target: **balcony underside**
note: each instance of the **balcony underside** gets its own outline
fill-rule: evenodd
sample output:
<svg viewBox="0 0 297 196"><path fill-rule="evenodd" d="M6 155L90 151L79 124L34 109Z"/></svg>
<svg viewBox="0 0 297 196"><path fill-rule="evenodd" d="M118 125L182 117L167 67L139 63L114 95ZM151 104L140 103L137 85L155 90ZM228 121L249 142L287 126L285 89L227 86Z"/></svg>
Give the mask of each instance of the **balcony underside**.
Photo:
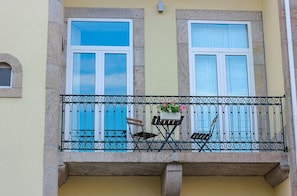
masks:
<svg viewBox="0 0 297 196"><path fill-rule="evenodd" d="M287 178L288 174L287 154L284 152L271 152L233 153L229 152L223 153L207 153L175 152L155 152L111 153L106 153L90 152L82 153L60 152L60 160L64 163L64 167L61 165L60 176L60 184L62 184L63 179L67 180L67 176L162 176L167 165L170 164L174 164L181 165L182 171L182 176L263 176L270 185L274 187Z"/></svg>

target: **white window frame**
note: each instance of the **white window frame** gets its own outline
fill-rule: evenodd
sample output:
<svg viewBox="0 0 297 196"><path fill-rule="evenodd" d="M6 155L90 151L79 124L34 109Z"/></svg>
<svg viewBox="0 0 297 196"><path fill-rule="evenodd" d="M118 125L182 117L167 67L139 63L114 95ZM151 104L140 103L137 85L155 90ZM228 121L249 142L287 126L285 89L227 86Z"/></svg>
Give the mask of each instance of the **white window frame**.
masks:
<svg viewBox="0 0 297 196"><path fill-rule="evenodd" d="M248 89L249 96L254 96L255 94L254 64L253 59L252 33L251 28L251 23L244 21L217 21L195 20L188 20L188 39L189 67L190 94L192 96L197 96L196 87L195 64L195 55L215 55L217 56L217 77L218 81L225 81L223 82L218 82L218 95L223 96L227 95L227 89L225 84L226 72L225 67L226 69L225 57L229 55L246 55L247 59ZM247 26L248 48L210 48L196 47L192 47L192 37L191 24L194 23L217 24L242 24ZM251 116L251 122L257 127L257 122L254 122L254 118L256 121L256 111L255 114ZM219 126L222 127L227 124L227 119L226 122L219 121ZM191 127L193 128L195 127L194 120L191 121ZM194 119L195 118L194 114L191 114L191 118ZM229 138L229 133L226 133L227 138ZM255 132L259 129L255 126ZM223 138L223 134L220 135L221 139ZM220 120L221 118L223 116L219 116ZM219 114L223 113L219 111ZM219 65L224 65L222 66L218 66Z"/></svg>
<svg viewBox="0 0 297 196"><path fill-rule="evenodd" d="M127 53L127 93L132 95L133 93L133 20L129 19L99 19L79 18L69 18L68 21L68 35L67 48L68 48L67 52L66 75L66 94L71 94L72 88L72 74L73 73L72 68L72 60L73 53L96 53L96 57L99 52L110 53ZM129 46L125 47L121 46L71 46L71 23L74 21L84 21L89 22L87 21L93 22L91 21L103 22L107 21L112 22L129 22L129 33L130 31L129 40ZM95 93L98 94L104 94L102 93L96 89ZM96 76L99 70L97 68L96 71ZM99 63L97 58L96 60L96 64ZM96 78L96 83L99 82ZM101 69L100 66L99 69ZM104 81L99 81L102 82Z"/></svg>
<svg viewBox="0 0 297 196"><path fill-rule="evenodd" d="M248 85L249 83L249 95L255 95L254 68L253 56L252 37L251 26L250 22L245 22L223 21L216 21L188 20L188 32L189 44L188 49L189 47L189 62L190 68L189 66L190 88L190 95L193 96L197 95L195 80L196 82L195 73L195 67L194 65L195 61L194 59L196 54L202 54L217 55L217 63L221 63L225 64L225 60L224 60L222 55L226 56L227 55L246 55L247 57ZM196 23L217 24L242 24L247 25L248 33L248 48L200 48L191 46L192 41L191 26L192 23ZM222 95L226 95L226 89L218 86L218 90L220 91L224 89L224 92L218 92L224 94ZM219 73L225 73L225 70L219 69L216 71ZM219 75L217 79L221 78Z"/></svg>
<svg viewBox="0 0 297 196"><path fill-rule="evenodd" d="M133 19L119 19L97 18L68 18L68 25L67 56L66 69L66 94L72 94L73 68L73 53L90 53L95 54L95 84L103 84L101 87L104 86L104 69L104 54L113 53L118 53L127 54L127 95L133 95L133 77L134 79L133 72ZM129 46L72 46L71 43L71 25L73 21L100 22L107 22L105 21L114 22L129 22ZM95 128L94 137L95 141L104 141L104 132L101 132L101 135L99 135L100 130L104 130L104 124L101 119L105 118L103 112L100 119L98 115L99 113L99 106L95 105L95 119L94 130ZM70 133L71 125L70 108L66 106L65 111L65 140L71 141ZM99 87L95 85L95 94L100 95L104 95L104 89ZM127 135L127 141L129 138L128 133ZM104 111L104 108L100 108L100 109Z"/></svg>

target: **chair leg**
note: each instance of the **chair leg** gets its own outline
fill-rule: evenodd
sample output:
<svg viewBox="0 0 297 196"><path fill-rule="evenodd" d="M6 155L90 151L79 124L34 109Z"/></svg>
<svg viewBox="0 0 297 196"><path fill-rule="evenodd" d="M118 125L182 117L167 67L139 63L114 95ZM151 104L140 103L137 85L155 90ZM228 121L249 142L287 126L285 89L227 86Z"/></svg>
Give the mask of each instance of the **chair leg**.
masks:
<svg viewBox="0 0 297 196"><path fill-rule="evenodd" d="M139 144L140 138L139 136L137 140L138 141L134 141L135 145L134 149L132 150L134 151L138 149L139 153L141 150L141 149L138 144ZM148 147L147 153L149 151L153 151L151 147L152 144L154 139L151 140L153 141L145 140L144 140Z"/></svg>
<svg viewBox="0 0 297 196"><path fill-rule="evenodd" d="M204 150L205 146L211 153L212 150L208 147L207 142L208 141L202 141L194 140L199 148L199 152L202 152L200 151L205 152L205 148Z"/></svg>
<svg viewBox="0 0 297 196"><path fill-rule="evenodd" d="M140 152L140 149L138 145L140 138L138 137L137 141L133 140L135 145L134 149L133 150L134 152L137 148Z"/></svg>
<svg viewBox="0 0 297 196"><path fill-rule="evenodd" d="M199 152L204 151L203 149L204 145L205 144L201 144L201 141L195 140L196 143L199 148Z"/></svg>
<svg viewBox="0 0 297 196"><path fill-rule="evenodd" d="M199 144L200 148L199 152L203 151L204 153L205 151L204 147L206 147L211 153L211 150L206 143L208 142L206 141L204 142L203 143L201 146Z"/></svg>
<svg viewBox="0 0 297 196"><path fill-rule="evenodd" d="M204 149L203 149L206 144L205 141L200 147L199 153L200 152L202 151L205 152Z"/></svg>
<svg viewBox="0 0 297 196"><path fill-rule="evenodd" d="M153 144L154 139L153 137L152 141L147 142L148 148L147 153L149 151L153 151L151 147L152 143Z"/></svg>
<svg viewBox="0 0 297 196"><path fill-rule="evenodd" d="M211 153L212 151L210 147L209 149L209 147L206 143L205 146Z"/></svg>

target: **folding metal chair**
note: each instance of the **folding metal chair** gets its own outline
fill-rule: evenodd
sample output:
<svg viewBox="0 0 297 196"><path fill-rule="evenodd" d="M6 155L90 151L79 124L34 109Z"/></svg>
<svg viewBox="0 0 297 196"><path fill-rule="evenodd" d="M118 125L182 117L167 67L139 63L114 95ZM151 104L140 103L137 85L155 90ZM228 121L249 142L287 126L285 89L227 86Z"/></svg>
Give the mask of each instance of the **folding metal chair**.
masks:
<svg viewBox="0 0 297 196"><path fill-rule="evenodd" d="M216 120L217 122L218 115L216 115L214 119L213 119L209 129L209 132L207 133L202 133L204 132L198 133L200 132L195 132L191 135L191 139L192 139L196 142L200 149L199 148L199 152L204 151L206 151L202 148L206 147L210 152L211 150L207 145L208 142L210 138L211 138L216 125Z"/></svg>
<svg viewBox="0 0 297 196"><path fill-rule="evenodd" d="M151 150L152 152L151 145L154 139L154 138L158 135L153 133L145 131L143 121L138 119L130 118L126 117L128 118L126 118L129 130L130 133L134 143L135 143L134 152L137 148L140 152L141 148L139 146L139 142L144 140L148 147L148 150L146 151Z"/></svg>

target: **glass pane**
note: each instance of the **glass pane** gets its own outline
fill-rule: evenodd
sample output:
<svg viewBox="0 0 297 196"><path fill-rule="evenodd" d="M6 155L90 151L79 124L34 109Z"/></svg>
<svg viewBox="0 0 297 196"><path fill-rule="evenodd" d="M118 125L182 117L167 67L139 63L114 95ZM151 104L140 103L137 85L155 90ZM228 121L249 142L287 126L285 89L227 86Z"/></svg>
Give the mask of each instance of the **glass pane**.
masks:
<svg viewBox="0 0 297 196"><path fill-rule="evenodd" d="M196 85L196 92L198 96L214 96L218 95L217 88L217 59L216 55L195 55L195 65Z"/></svg>
<svg viewBox="0 0 297 196"><path fill-rule="evenodd" d="M248 95L248 85L247 58L245 55L241 55L235 56L227 55L226 58L226 64L227 84L227 94L230 96L244 96Z"/></svg>
<svg viewBox="0 0 297 196"><path fill-rule="evenodd" d="M228 112L228 121L229 129L230 133L229 134L230 140L239 144L244 143L246 144L241 146L245 148L241 150L247 150L251 149L251 144L245 142L251 141L251 117L250 106L246 105L235 105L229 107ZM247 59L246 55L237 55L239 56L231 55L227 55L226 58L227 92L229 96L245 96L249 95L248 84Z"/></svg>
<svg viewBox="0 0 297 196"><path fill-rule="evenodd" d="M11 68L1 67L0 68L0 86L9 86L7 87L11 86Z"/></svg>
<svg viewBox="0 0 297 196"><path fill-rule="evenodd" d="M192 43L192 47L216 48L248 48L248 38L247 25L245 24L217 24L197 23L193 23L192 25L191 23Z"/></svg>
<svg viewBox="0 0 297 196"><path fill-rule="evenodd" d="M77 142L77 147L83 151L89 151L93 149L94 143L94 120L95 116L94 112L95 108L95 105L91 103L77 103L72 105L72 141ZM91 53L75 53L73 57L73 74L72 93L78 95L95 95L95 54Z"/></svg>
<svg viewBox="0 0 297 196"><path fill-rule="evenodd" d="M104 93L107 95L125 95L127 92L127 56L128 55L124 54L108 53L110 54L105 54L105 74L104 82L105 84L104 89Z"/></svg>
<svg viewBox="0 0 297 196"><path fill-rule="evenodd" d="M195 55L195 64L196 86L196 96L218 96L217 67L217 59L216 55ZM217 109L216 105L209 105L200 105L193 109L194 114L195 118L195 124L194 129L200 132L209 133L210 127L212 121L216 115ZM216 135L214 134L211 140L217 140Z"/></svg>
<svg viewBox="0 0 297 196"><path fill-rule="evenodd" d="M129 46L129 22L119 22L97 21L73 21L71 24L71 45L94 46Z"/></svg>
<svg viewBox="0 0 297 196"><path fill-rule="evenodd" d="M106 106L105 109L105 118L104 122L105 138L105 151L124 151L128 148L126 143L127 139L126 133L127 133L126 123L124 123L126 118L126 111L127 111L125 102L124 104L118 103L118 104ZM105 60L104 71L105 69L104 78L104 95L127 95L127 55L118 53L106 53L105 56ZM121 100L124 101L124 99Z"/></svg>
<svg viewBox="0 0 297 196"><path fill-rule="evenodd" d="M95 54L91 53L75 53L73 57L73 74L72 93L75 94L82 94L87 95L85 94L91 95L95 94Z"/></svg>

